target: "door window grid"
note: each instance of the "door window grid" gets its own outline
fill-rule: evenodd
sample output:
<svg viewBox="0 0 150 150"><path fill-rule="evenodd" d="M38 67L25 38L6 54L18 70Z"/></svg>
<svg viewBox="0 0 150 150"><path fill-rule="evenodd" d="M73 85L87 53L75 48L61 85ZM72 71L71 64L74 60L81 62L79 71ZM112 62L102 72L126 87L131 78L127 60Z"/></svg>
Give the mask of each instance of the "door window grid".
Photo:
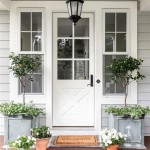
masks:
<svg viewBox="0 0 150 150"><path fill-rule="evenodd" d="M43 94L44 88L43 90L44 84L44 64L43 59L44 61L43 43L42 37L43 35L43 16L42 11L30 11L26 12L22 11L20 13L20 52L19 50L20 56L25 55L30 55L31 57L34 55L41 55L42 59L42 61L40 69L33 74L33 81L29 81L27 84L26 89L26 94ZM26 34L26 33L30 34L29 39L25 39L25 44L29 49L22 50L23 45L22 34ZM20 83L19 86L19 94L22 94L22 88ZM26 24L27 25L27 23L29 28L25 28ZM26 40L30 40L30 42L26 42ZM26 17L27 15L29 17ZM23 17L24 15L25 17ZM28 23L27 21L28 19Z"/></svg>
<svg viewBox="0 0 150 150"><path fill-rule="evenodd" d="M57 76L59 80L85 80L89 79L89 69L87 72L86 68L90 69L86 62L87 60L89 63L89 55L88 58L82 58L82 56L87 55L85 54L84 54L81 56L78 54L77 56L77 49L83 49L86 47L81 48L77 48L77 46L86 45L88 45L88 51L89 51L89 26L88 28L88 32L84 38L83 35L79 37L77 32L75 32L77 27L78 31L79 29L78 24L74 27L73 23L71 21L71 25L70 25L72 29L69 36L64 35L64 38L62 33L61 35L59 29L56 31L58 31L57 37L57 41L62 40L62 45L64 40L65 41L68 42L69 40L71 44L70 48L71 50L70 54L71 53L68 58L59 58L59 44L57 47L58 51L57 52L57 59L58 73L57 71L58 76ZM69 67L71 66L72 73L71 71L71 73L72 77L64 78L66 77L61 77L59 76L60 72L59 69L63 67L61 66L60 68L59 65L58 65L60 61L65 61L69 63L70 60L71 65L70 63ZM64 19L68 21L68 18L58 18L58 28L59 28L59 19ZM79 76L81 70L82 74L81 72L82 75L86 74L86 76L80 77ZM82 18L82 20L88 20L88 24L89 23L89 19L87 18ZM66 72L66 70L62 70L62 72ZM88 44L84 44L87 43L88 43ZM76 76L74 75L77 74ZM76 77L78 76L79 78ZM68 30L70 30L69 28ZM66 50L65 48L64 50ZM66 76L68 76L67 74ZM59 36L60 35L62 36Z"/></svg>
<svg viewBox="0 0 150 150"><path fill-rule="evenodd" d="M104 79L103 94L107 95L122 94L124 93L124 91L121 84L119 83L115 83L110 79L111 73L107 70L106 66L110 63L112 59L120 58L128 56L127 49L128 46L126 45L128 44L127 42L128 40L126 34L127 36L127 12L117 12L119 13L113 12L109 12L109 11L104 13L105 17L105 22L104 20L105 26L104 24L105 28L104 37L105 37L103 57L103 65ZM125 23L124 30L125 31L117 31L117 25L119 24L119 20L117 20L117 16L122 15L123 13ZM110 22L113 21L108 19L107 20L107 15L109 16L113 15L114 17L114 26L114 30L109 30L109 28L107 28L107 24L109 24L107 21L109 20ZM117 38L118 34L124 34L124 41L118 41L121 43L118 43L124 46L120 46L125 48L122 50L117 50L120 48L117 45L117 40L120 38ZM112 25L113 27L113 24L111 23L109 23ZM112 16L111 18L113 18Z"/></svg>

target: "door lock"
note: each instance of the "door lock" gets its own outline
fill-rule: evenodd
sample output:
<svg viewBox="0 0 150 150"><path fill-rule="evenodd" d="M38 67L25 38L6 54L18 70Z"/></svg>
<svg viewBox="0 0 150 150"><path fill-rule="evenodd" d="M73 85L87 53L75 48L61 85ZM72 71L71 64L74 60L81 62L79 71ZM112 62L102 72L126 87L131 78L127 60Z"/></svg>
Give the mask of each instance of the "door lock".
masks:
<svg viewBox="0 0 150 150"><path fill-rule="evenodd" d="M99 85L100 81L98 78L96 81Z"/></svg>

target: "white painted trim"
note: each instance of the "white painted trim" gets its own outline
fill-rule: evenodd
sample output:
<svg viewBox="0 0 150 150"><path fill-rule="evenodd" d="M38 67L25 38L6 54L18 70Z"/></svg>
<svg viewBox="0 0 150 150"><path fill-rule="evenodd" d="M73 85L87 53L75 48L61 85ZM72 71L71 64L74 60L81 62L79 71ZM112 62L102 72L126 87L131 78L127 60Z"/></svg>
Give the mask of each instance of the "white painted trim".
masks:
<svg viewBox="0 0 150 150"><path fill-rule="evenodd" d="M17 9L21 7L28 8L42 8L46 11L44 11L45 21L44 19L45 27L45 44L46 42L45 49L45 66L47 67L45 73L45 79L46 83L45 88L45 96L34 96L33 95L32 100L33 98L35 103L46 103L46 111L47 115L46 124L52 127L52 31L52 13L55 12L67 12L67 9L65 1L36 1L36 5L35 6L35 1L12 1L11 3L10 16L10 50L15 50L16 52L18 43L17 41L18 37L17 32ZM96 51L95 56L98 61L98 64L100 64L102 59L102 36L103 32L102 23L102 9L106 8L107 9L129 9L130 13L130 25L131 47L130 46L131 52L131 56L137 57L137 2L135 1L118 1L120 2L115 1L111 2L107 1L86 1L83 8L83 12L90 12L94 13L95 21L94 19L95 25L95 49ZM107 100L108 98L103 99L102 94L102 83L99 84L95 83L96 90L96 94L95 96L98 101L96 108L97 116L96 130L97 134L98 132L101 127L101 120L98 120L98 117L101 118L100 113L101 115L101 104L108 104L106 103L113 104L118 104L123 103L122 97L121 97L116 100L115 98ZM17 101L17 97L14 97L15 89L17 89L16 78L15 80L11 73L10 78L10 98ZM137 87L136 83L133 83L132 86L133 93L136 93L135 97L130 98L131 102L136 103L137 97ZM102 67L100 70L98 65L96 65L96 71L95 69L96 74L95 79L100 79L102 82ZM67 132L68 134L72 132L81 131L77 130L74 129ZM60 129L65 135L65 130L61 129ZM81 130L85 133L86 133L87 130ZM59 133L54 130L55 134Z"/></svg>
<svg viewBox="0 0 150 150"><path fill-rule="evenodd" d="M105 13L106 12L126 12L127 14L127 38L127 52L124 52L120 53L119 51L119 54L127 55L137 58L137 46L133 44L136 43L137 43L137 24L134 23L137 22L137 17L133 10L128 8L126 9L104 9L103 14L104 12L103 17ZM101 99L102 99L101 103L104 104L124 104L124 96L122 95L112 95L114 94L107 95L103 95L103 92L102 95ZM129 85L129 93L127 99L127 103L130 104L137 104L137 84L138 83L134 82ZM109 55L108 54L112 55L114 54L118 54L117 52L107 52L103 52L103 54ZM105 45L105 40L103 37L103 51L104 51ZM105 30L103 27L103 35L105 38ZM104 18L103 18L103 22L105 22ZM102 85L104 84L102 81ZM133 16L134 14L134 18ZM131 90L132 88L132 92ZM130 32L131 31L133 32Z"/></svg>
<svg viewBox="0 0 150 150"><path fill-rule="evenodd" d="M11 11L10 14L10 21L13 18L13 21L11 21L16 23L12 24L14 23L11 23L10 28L12 27L12 30L10 32L10 46L12 45L11 43L14 42L12 47L15 47L13 48L9 48L11 49L17 54L40 54L44 55L44 53L44 51L38 52L32 52L34 51L27 53L29 52L26 52L20 51L20 12L26 12L24 11L31 12L42 12L42 27L43 37L42 50L45 50L44 39L45 39L44 34L44 25L43 21L45 20L45 16L43 15L44 13L44 9L42 8L16 8L14 13L16 14L11 17L12 13ZM18 84L19 84L17 79L13 77L12 72L10 75L10 99L15 101L18 102L22 102L22 96L21 94L17 94L19 93ZM38 94L26 94L26 103L29 103L32 99L34 103L46 103L44 102L45 98L45 91L44 93ZM44 71L44 75L43 80L44 78L43 88L45 89L45 70ZM45 65L45 61L44 62L44 67ZM11 37L12 35L13 37L12 39ZM45 60L45 56L44 56L44 60ZM14 19L13 17L15 17L15 19ZM43 99L42 101L40 100ZM15 35L15 39L14 37ZM15 89L14 87L15 85ZM15 43L17 44L14 44Z"/></svg>

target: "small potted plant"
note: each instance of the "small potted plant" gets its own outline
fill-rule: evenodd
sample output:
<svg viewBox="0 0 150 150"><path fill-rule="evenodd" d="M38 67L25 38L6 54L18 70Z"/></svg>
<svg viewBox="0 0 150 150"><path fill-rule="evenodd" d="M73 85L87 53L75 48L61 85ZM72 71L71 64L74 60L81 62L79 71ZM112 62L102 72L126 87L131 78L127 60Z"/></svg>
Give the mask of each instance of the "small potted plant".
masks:
<svg viewBox="0 0 150 150"><path fill-rule="evenodd" d="M19 82L20 80L21 89L22 89L20 93L22 93L23 97L23 101L19 103L9 102L0 104L0 113L1 113L6 116L5 117L4 119L5 121L5 131L4 129L5 134L4 143L7 143L9 139L17 139L18 135L21 133L25 135L29 135L30 131L30 129L36 126L37 126L38 121L38 117L36 117L40 114L44 114L42 109L36 108L35 105L31 104L32 103L26 104L25 101L25 91L27 83L31 81L32 82L33 81L34 83L33 74L33 73L39 69L41 65L42 60L40 55L16 55L16 54L12 52L9 56L11 63L9 68L10 70L13 74L16 79L17 77ZM27 126L28 130L29 131L25 130L21 131L22 129L20 128L16 128L16 125L20 126L18 125ZM10 130L15 130L16 132L16 134L10 134L13 132ZM15 117L13 122L11 121L12 117ZM21 119L22 121L22 122L20 121Z"/></svg>
<svg viewBox="0 0 150 150"><path fill-rule="evenodd" d="M126 140L127 135L123 134L120 132L118 132L114 129L109 130L105 129L101 131L99 136L100 140L100 142L102 146L103 149L112 150L117 150L119 145L122 145Z"/></svg>
<svg viewBox="0 0 150 150"><path fill-rule="evenodd" d="M36 127L31 129L31 134L35 139L36 137L36 150L46 150L47 146L48 143L51 136L50 128L46 126L42 126L40 127Z"/></svg>
<svg viewBox="0 0 150 150"><path fill-rule="evenodd" d="M18 140L13 141L9 141L8 146L11 148L21 149L28 150L34 145L35 145L35 143L36 139L30 136L26 136L22 135L24 136L20 136L16 139Z"/></svg>

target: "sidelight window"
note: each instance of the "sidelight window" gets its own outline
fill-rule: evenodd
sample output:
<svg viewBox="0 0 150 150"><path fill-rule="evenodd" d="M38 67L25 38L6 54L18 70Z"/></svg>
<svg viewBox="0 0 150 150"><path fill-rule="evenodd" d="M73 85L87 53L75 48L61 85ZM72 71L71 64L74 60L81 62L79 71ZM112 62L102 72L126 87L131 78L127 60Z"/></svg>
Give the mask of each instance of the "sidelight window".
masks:
<svg viewBox="0 0 150 150"><path fill-rule="evenodd" d="M19 53L20 57L23 55L27 55L31 57L32 57L35 55L41 55L42 59L43 60L44 59L43 40L43 33L42 12L38 11L40 12L33 11L35 12L29 11L25 12L20 12L20 49ZM32 79L32 80L27 83L25 91L29 94L42 94L43 92L43 65L44 67L43 61L42 62L40 68L33 74ZM19 86L19 93L21 94L23 90L22 91L21 83Z"/></svg>
<svg viewBox="0 0 150 150"><path fill-rule="evenodd" d="M128 26L127 22L128 14L126 11L117 11L111 10L113 11L105 11L104 16L105 19L104 24L105 22L104 29L105 27L104 34L105 39L104 42L103 61L104 66L103 70L104 74L104 88L103 92L105 95L108 94L120 94L124 93L124 90L121 84L122 83L116 83L112 81L111 80L111 74L109 70L107 69L107 65L113 60L111 59L123 58L127 56L128 56L128 29L127 31Z"/></svg>

